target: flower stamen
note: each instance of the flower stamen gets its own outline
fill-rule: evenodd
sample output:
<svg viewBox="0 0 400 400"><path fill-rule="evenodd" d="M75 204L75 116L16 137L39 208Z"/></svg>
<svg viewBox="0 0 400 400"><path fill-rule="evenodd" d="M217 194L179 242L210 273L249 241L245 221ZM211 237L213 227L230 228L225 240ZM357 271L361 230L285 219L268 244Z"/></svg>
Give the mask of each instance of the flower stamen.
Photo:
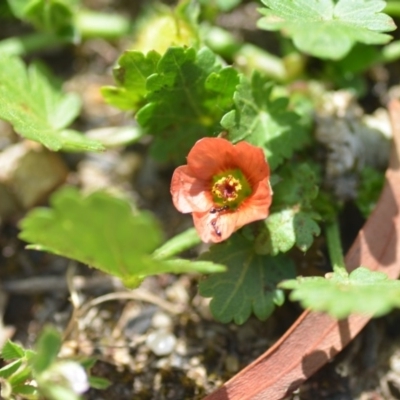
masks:
<svg viewBox="0 0 400 400"><path fill-rule="evenodd" d="M212 188L212 193L216 198L221 199L223 203L235 201L239 197L239 192L243 189L239 179L235 178L230 173L229 175L222 177L215 182Z"/></svg>

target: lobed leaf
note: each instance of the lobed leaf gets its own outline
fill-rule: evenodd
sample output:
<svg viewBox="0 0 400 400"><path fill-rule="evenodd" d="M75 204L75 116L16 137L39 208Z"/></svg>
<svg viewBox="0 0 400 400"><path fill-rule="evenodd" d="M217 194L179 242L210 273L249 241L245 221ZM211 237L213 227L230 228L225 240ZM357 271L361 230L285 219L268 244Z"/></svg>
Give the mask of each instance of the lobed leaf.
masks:
<svg viewBox="0 0 400 400"><path fill-rule="evenodd" d="M20 238L35 245L29 247L39 249L74 259L121 278L127 286L137 286L143 276L171 272L178 273L195 271L208 273L223 270L223 267L209 263L199 263L186 260L174 260L158 261L150 255L160 245L162 234L156 220L147 212L133 213L128 201L114 197L104 192L97 192L85 197L74 188L64 188L52 196L51 201L52 209L38 208L30 212L22 221Z"/></svg>
<svg viewBox="0 0 400 400"><path fill-rule="evenodd" d="M1 356L5 361L9 361L13 359L19 359L25 356L25 351L21 346L16 343L12 342L11 340L7 340L3 347L1 351Z"/></svg>
<svg viewBox="0 0 400 400"><path fill-rule="evenodd" d="M153 51L146 54L136 51L125 51L118 61L118 66L114 68L113 72L114 78L118 87L107 86L103 87L101 91L106 101L110 104L123 110L128 110L137 111L142 104L147 93L146 84L147 78L155 72L157 64L161 57L157 52Z"/></svg>
<svg viewBox="0 0 400 400"><path fill-rule="evenodd" d="M171 159L181 162L197 140L203 137L216 135L220 130L219 121L224 113L231 107L233 95L238 81L237 72L230 67L226 67L229 72L224 72L214 54L209 49L205 48L196 53L195 49L169 48L158 64L156 73L149 77L147 81L148 94L147 98L148 102L137 114L137 120L146 130L156 136L151 153L159 160ZM208 79L220 80L219 84L212 88L206 83Z"/></svg>
<svg viewBox="0 0 400 400"><path fill-rule="evenodd" d="M266 219L265 224L267 232L258 236L256 241L257 251L262 254L268 254L275 255L280 252L284 253L288 251L295 245L304 252L312 245L315 236L320 235L320 228L316 221L319 219L319 215L309 211L301 211L294 208L288 208L273 213Z"/></svg>
<svg viewBox="0 0 400 400"><path fill-rule="evenodd" d="M284 279L295 276L295 269L291 260L281 255L274 257L255 254L253 243L244 238L241 234L236 233L225 242L212 246L210 251L201 256L201 260L208 260L227 266L226 272L215 274L200 282L199 289L200 294L205 297L212 297L210 308L213 315L217 320L226 323L232 321L238 324L243 324L253 312L261 320L266 320L271 314L277 305L281 305L283 301L282 292L275 286Z"/></svg>
<svg viewBox="0 0 400 400"><path fill-rule="evenodd" d="M54 86L52 81L46 78L45 73L38 66L33 64L27 69L20 59L12 57L0 57L0 118L6 120L11 123L16 131L24 137L41 143L53 151L63 149L83 151L98 151L104 148L99 142L87 138L76 131L65 129L76 117L79 113L81 105L80 99L73 93L63 94L60 89Z"/></svg>
<svg viewBox="0 0 400 400"><path fill-rule="evenodd" d="M261 0L268 7L259 10L265 16L258 21L258 26L263 29L275 31L280 30L293 39L295 46L302 51L320 58L341 59L347 54L356 42L371 44L384 44L390 40L392 36L382 33L396 29L394 22L389 16L381 12L385 6L385 2L378 0L339 0L335 2L331 0L300 0L292 1L270 0Z"/></svg>
<svg viewBox="0 0 400 400"><path fill-rule="evenodd" d="M230 67L223 67L213 52L206 48L197 51L193 48L175 47L170 47L162 57L154 52L149 52L146 56L138 52L128 52L123 55L115 71L116 87L109 87L103 88L103 94L108 102L125 110L137 111L136 117L138 122L146 132L155 136L152 148L153 155L160 160L173 160L181 163L196 141L203 137L217 135L221 129L219 122L221 118L233 105L233 94L238 83L238 74L236 70Z"/></svg>
<svg viewBox="0 0 400 400"><path fill-rule="evenodd" d="M240 83L234 95L235 109L225 114L221 121L221 125L229 131L229 139L233 142L244 140L263 149L271 168L274 169L286 159L291 157L294 151L299 150L309 142L310 138L309 132L301 125L299 116L294 112L288 110L288 98L273 99L272 94L273 84L262 77L259 73L255 72L249 82L247 77L242 76Z"/></svg>
<svg viewBox="0 0 400 400"><path fill-rule="evenodd" d="M326 278L320 277L300 277L295 280L285 281L279 284L279 288L289 289L293 290L290 295L290 299L294 301L300 301L303 307L312 309L312 310L325 312L339 319L348 317L351 314L365 314L377 317L388 313L395 307L400 307L400 281L389 279L386 274L380 272L372 271L364 267L359 267L349 274L329 273Z"/></svg>
<svg viewBox="0 0 400 400"><path fill-rule="evenodd" d="M279 169L280 179L273 187L274 193L273 202L270 215L263 223L265 229L260 232L256 239L255 245L258 253L275 255L280 252L284 253L290 250L295 245L303 252L310 248L314 240L314 237L320 235L320 228L316 221L320 220L320 215L314 211L313 202L317 197L318 193L315 174L308 164L292 164Z"/></svg>

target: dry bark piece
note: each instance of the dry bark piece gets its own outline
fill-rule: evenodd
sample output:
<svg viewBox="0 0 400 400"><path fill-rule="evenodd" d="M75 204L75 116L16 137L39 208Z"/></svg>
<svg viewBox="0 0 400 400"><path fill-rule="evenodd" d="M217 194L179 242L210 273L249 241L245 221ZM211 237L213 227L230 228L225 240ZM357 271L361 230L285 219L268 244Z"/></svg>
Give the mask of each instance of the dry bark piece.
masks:
<svg viewBox="0 0 400 400"><path fill-rule="evenodd" d="M207 396L204 400L280 400L296 389L308 378L329 361L349 343L360 331L371 318L366 316L353 315L346 319L338 321L325 314L306 310L276 344L251 364L213 393ZM374 270L383 272L393 279L397 278L400 273L399 255L400 251L400 150L400 102L394 99L389 105L389 110L395 144L389 168L386 173L386 182L377 206L355 240L345 259L348 272L362 265Z"/></svg>

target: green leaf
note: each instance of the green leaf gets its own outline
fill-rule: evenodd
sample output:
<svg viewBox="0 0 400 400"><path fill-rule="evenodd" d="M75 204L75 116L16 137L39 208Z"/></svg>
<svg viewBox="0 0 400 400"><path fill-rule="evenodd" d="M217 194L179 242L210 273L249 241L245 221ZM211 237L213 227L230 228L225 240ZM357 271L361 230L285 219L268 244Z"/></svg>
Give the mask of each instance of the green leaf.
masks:
<svg viewBox="0 0 400 400"><path fill-rule="evenodd" d="M243 324L253 312L261 320L266 320L271 314L277 305L281 305L283 301L282 292L276 287L277 283L286 278L295 276L294 266L291 260L282 256L274 257L259 255L254 252L253 244L237 233L225 242L212 246L209 252L202 255L201 259L223 264L227 266L226 272L210 276L199 284L200 294L206 297L212 297L210 308L213 315L216 319L224 323L233 321L238 324Z"/></svg>
<svg viewBox="0 0 400 400"><path fill-rule="evenodd" d="M87 357L89 358L79 359L79 363L85 370L89 370L96 364L97 360L95 357Z"/></svg>
<svg viewBox="0 0 400 400"><path fill-rule="evenodd" d="M205 15L207 15L210 13L214 14L215 13L220 12L218 11L226 12L230 11L236 7L241 3L241 0L199 0L199 1L202 6L203 10L202 10Z"/></svg>
<svg viewBox="0 0 400 400"><path fill-rule="evenodd" d="M295 245L302 251L306 251L312 244L315 236L320 235L320 228L316 221L320 219L320 215L313 210L312 203L316 198L318 194L318 188L316 184L316 177L314 171L306 164L291 164L283 168L279 171L280 175L280 181L273 188L274 193L273 202L270 215L263 223L266 229L262 230L256 239L255 245L258 253L275 255L280 252L284 253L288 251Z"/></svg>
<svg viewBox="0 0 400 400"><path fill-rule="evenodd" d="M269 0L261 0L268 8L259 10L265 16L258 21L258 26L263 29L276 31L280 30L293 39L295 46L302 51L320 58L339 59L345 56L356 42L371 44L384 44L390 40L391 36L381 33L397 29L390 16L379 12L385 7L385 2L378 0L338 0L335 4L334 0L299 0L293 1Z"/></svg>
<svg viewBox="0 0 400 400"><path fill-rule="evenodd" d="M300 205L309 207L318 194L317 178L312 168L306 163L300 164L290 164L279 170L280 179L273 188L274 190L273 204L274 208L283 208L289 205Z"/></svg>
<svg viewBox="0 0 400 400"><path fill-rule="evenodd" d="M112 382L105 378L99 377L90 376L88 377L89 383L91 388L99 390L103 390L108 388L112 383Z"/></svg>
<svg viewBox="0 0 400 400"><path fill-rule="evenodd" d="M365 218L368 218L375 206L383 187L385 179L383 172L377 170L367 166L366 166L361 170L360 183L359 187L356 200L356 204L362 213Z"/></svg>
<svg viewBox="0 0 400 400"><path fill-rule="evenodd" d="M8 378L8 381L12 386L13 387L24 384L25 382L33 380L32 379L32 368L28 365L25 364L22 368L17 371Z"/></svg>
<svg viewBox="0 0 400 400"><path fill-rule="evenodd" d="M38 399L38 392L37 387L27 384L22 384L24 385L19 385L13 386L13 393L17 394L22 395L24 399Z"/></svg>
<svg viewBox="0 0 400 400"><path fill-rule="evenodd" d="M78 4L78 0L8 0L11 9L15 16L34 25L38 29L53 34L70 38L72 40L77 40L78 34L74 26L74 21L76 9Z"/></svg>
<svg viewBox="0 0 400 400"><path fill-rule="evenodd" d="M38 208L30 212L21 223L22 232L19 237L28 242L36 244L30 248L45 250L74 259L121 278L127 286L137 286L141 278L148 275L171 272L178 273L195 271L204 272L220 271L223 267L194 263L187 260L175 260L159 261L152 258L151 254L160 244L162 234L156 221L148 212L133 213L128 201L113 196L104 192L97 192L85 197L74 188L64 188L52 196L51 201L52 209Z"/></svg>
<svg viewBox="0 0 400 400"><path fill-rule="evenodd" d="M272 213L265 222L267 232L260 234L256 240L256 248L258 253L275 255L280 252L284 253L288 251L295 245L304 252L311 246L314 240L314 236L320 235L320 226L314 221L320 217L316 213L299 211L294 208L288 208Z"/></svg>
<svg viewBox="0 0 400 400"><path fill-rule="evenodd" d="M106 101L110 104L123 110L129 110L136 111L142 104L147 93L146 84L147 78L156 71L156 67L161 57L161 56L153 50L146 55L137 51L125 51L118 61L118 65L114 69L113 73L115 81L118 86L116 87L107 86L102 88L102 93Z"/></svg>
<svg viewBox="0 0 400 400"><path fill-rule="evenodd" d="M51 327L46 327L41 333L38 339L36 344L36 348L37 354L32 360L32 366L35 372L35 373L39 374L43 372L50 367L50 366L56 359L60 350L61 346L61 336L58 331Z"/></svg>
<svg viewBox="0 0 400 400"><path fill-rule="evenodd" d="M190 228L185 231L177 235L170 239L154 252L153 257L160 260L164 259L169 258L178 254L185 250L193 247L201 243L201 240L195 228Z"/></svg>
<svg viewBox="0 0 400 400"><path fill-rule="evenodd" d="M231 106L234 91L238 81L237 72L229 66L224 71L214 55L209 49L205 48L197 52L192 48L186 49L174 47L168 50L159 62L156 73L150 76L147 81L148 94L147 98L148 102L137 114L137 122L149 132L156 136L152 149L153 156L159 160L166 160L171 159L177 162L182 162L196 141L204 136L212 136L219 132L220 128L219 122L222 116ZM210 87L209 80L219 81L216 87Z"/></svg>
<svg viewBox="0 0 400 400"><path fill-rule="evenodd" d="M347 55L338 61L327 65L339 70L339 72L345 76L358 74L367 70L373 65L377 63L382 61L381 50L376 47L370 46L360 43L355 45Z"/></svg>
<svg viewBox="0 0 400 400"><path fill-rule="evenodd" d="M222 117L221 125L229 131L229 139L233 142L244 140L263 149L272 169L276 168L286 158L290 158L295 150L299 150L310 141L310 133L299 123L300 119L296 113L288 110L288 98L280 98L274 99L272 95L273 85L255 71L250 82L243 75L234 97L236 108Z"/></svg>
<svg viewBox="0 0 400 400"><path fill-rule="evenodd" d="M18 359L6 365L0 369L0 377L4 379L7 379L15 373L16 373L21 366L22 364L22 360L20 359Z"/></svg>
<svg viewBox="0 0 400 400"><path fill-rule="evenodd" d="M24 357L25 353L25 351L22 346L18 345L18 344L11 341L12 340L7 340L7 341L4 345L1 351L1 355L4 360L7 361Z"/></svg>
<svg viewBox="0 0 400 400"><path fill-rule="evenodd" d="M241 0L216 0L216 3L220 10L224 12L230 11L231 10L240 4Z"/></svg>
<svg viewBox="0 0 400 400"><path fill-rule="evenodd" d="M233 96L238 80L238 74L235 69L228 67L223 68L221 64L209 49L204 48L197 52L194 48L170 47L161 58L156 52L150 52L146 56L138 52L127 52L120 60L115 72L117 87L109 87L103 88L103 93L107 101L114 105L126 110L138 111L136 115L137 121L143 128L145 132L155 136L152 149L153 155L160 160L173 160L177 162L182 162L194 143L202 137L216 135L221 129L219 122L224 113L233 106Z"/></svg>
<svg viewBox="0 0 400 400"><path fill-rule="evenodd" d="M52 150L59 150L63 148L71 150L99 151L104 147L97 141L88 139L75 131L64 129L78 116L81 104L80 100L74 93L63 94L59 88L54 86L54 82L46 77L41 68L34 64L27 69L20 59L12 57L0 57L0 118L9 121L17 132L26 138L39 142Z"/></svg>
<svg viewBox="0 0 400 400"><path fill-rule="evenodd" d="M336 273L327 274L327 278L319 277L300 277L295 280L286 281L279 284L279 288L289 289L293 290L289 298L294 301L300 301L303 307L318 311L322 311L327 313L338 319L345 318L354 313L371 315L377 317L388 313L395 307L400 307L400 281L389 279L386 274L380 272L372 271L364 267L360 267L349 274L344 275Z"/></svg>
<svg viewBox="0 0 400 400"><path fill-rule="evenodd" d="M39 384L39 391L44 394L46 399L51 400L81 400L81 397L77 394L71 389L51 382L45 382L42 388Z"/></svg>
<svg viewBox="0 0 400 400"><path fill-rule="evenodd" d="M108 149L113 148L118 148L129 145L138 141L143 137L143 131L137 126L121 126L100 128L91 130L86 132L86 136L90 138L98 141L104 146Z"/></svg>

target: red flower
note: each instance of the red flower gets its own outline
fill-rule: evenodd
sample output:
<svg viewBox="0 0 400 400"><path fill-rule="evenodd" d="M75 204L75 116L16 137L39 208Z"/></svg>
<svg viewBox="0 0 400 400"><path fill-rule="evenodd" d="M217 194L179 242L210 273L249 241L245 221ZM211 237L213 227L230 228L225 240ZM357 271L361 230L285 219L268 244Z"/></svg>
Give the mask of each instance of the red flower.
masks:
<svg viewBox="0 0 400 400"><path fill-rule="evenodd" d="M196 143L187 156L187 165L176 168L173 175L171 185L171 192L174 205L181 213L192 213L194 224L203 242L220 242L226 239L234 232L246 224L258 220L265 219L269 213L269 209L272 199L272 190L269 183L270 171L262 150L245 142L241 142L235 145L223 138L203 138Z"/></svg>

